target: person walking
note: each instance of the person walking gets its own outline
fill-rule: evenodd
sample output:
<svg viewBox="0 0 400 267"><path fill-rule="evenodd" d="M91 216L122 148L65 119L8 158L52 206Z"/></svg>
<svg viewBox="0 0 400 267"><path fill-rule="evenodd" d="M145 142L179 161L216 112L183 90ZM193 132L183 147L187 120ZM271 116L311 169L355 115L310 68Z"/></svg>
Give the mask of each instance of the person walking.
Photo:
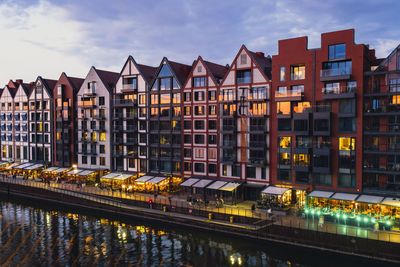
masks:
<svg viewBox="0 0 400 267"><path fill-rule="evenodd" d="M318 226L322 228L324 224L324 217L322 214L319 219L319 221Z"/></svg>

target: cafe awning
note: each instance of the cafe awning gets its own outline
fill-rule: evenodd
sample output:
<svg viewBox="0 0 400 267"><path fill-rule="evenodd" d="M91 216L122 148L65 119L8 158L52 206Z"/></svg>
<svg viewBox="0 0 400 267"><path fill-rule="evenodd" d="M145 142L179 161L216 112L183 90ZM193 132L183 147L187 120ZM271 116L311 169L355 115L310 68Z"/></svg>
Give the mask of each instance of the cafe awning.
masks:
<svg viewBox="0 0 400 267"><path fill-rule="evenodd" d="M229 182L217 190L228 191L230 192L235 190L240 184L240 183Z"/></svg>
<svg viewBox="0 0 400 267"><path fill-rule="evenodd" d="M85 170L83 171L78 173L79 176L87 176L96 172L95 170Z"/></svg>
<svg viewBox="0 0 400 267"><path fill-rule="evenodd" d="M342 193L335 193L334 195L330 197L331 199L347 201L353 201L360 195L356 194Z"/></svg>
<svg viewBox="0 0 400 267"><path fill-rule="evenodd" d="M69 171L65 174L72 175L77 175L79 173L85 171L82 169L73 169Z"/></svg>
<svg viewBox="0 0 400 267"><path fill-rule="evenodd" d="M29 166L36 165L33 163L23 163L19 165L14 168L15 169L23 169Z"/></svg>
<svg viewBox="0 0 400 267"><path fill-rule="evenodd" d="M152 184L156 184L160 183L165 180L169 178L170 177L155 177L152 179L145 182Z"/></svg>
<svg viewBox="0 0 400 267"><path fill-rule="evenodd" d="M203 188L210 184L213 180L203 179L199 181L194 184L193 185L194 188Z"/></svg>
<svg viewBox="0 0 400 267"><path fill-rule="evenodd" d="M400 198L388 197L387 197L380 203L383 205L393 206L396 207L400 207Z"/></svg>
<svg viewBox="0 0 400 267"><path fill-rule="evenodd" d="M381 203L384 198L384 197L379 196L365 195L360 195L357 199L356 201L359 202L367 203L372 204L377 204Z"/></svg>
<svg viewBox="0 0 400 267"><path fill-rule="evenodd" d="M228 183L229 182L223 181L215 181L215 182L208 186L207 185L207 189L212 189L217 190Z"/></svg>
<svg viewBox="0 0 400 267"><path fill-rule="evenodd" d="M2 161L0 162L0 166L2 166L8 164L10 162Z"/></svg>
<svg viewBox="0 0 400 267"><path fill-rule="evenodd" d="M282 187L270 186L268 187L261 192L262 194L277 195L282 195L291 188Z"/></svg>
<svg viewBox="0 0 400 267"><path fill-rule="evenodd" d="M35 170L44 166L43 164L35 164L31 165L27 167L24 168L24 170Z"/></svg>
<svg viewBox="0 0 400 267"><path fill-rule="evenodd" d="M134 181L135 182L140 183L144 183L154 178L154 176L143 176L139 178Z"/></svg>
<svg viewBox="0 0 400 267"><path fill-rule="evenodd" d="M11 169L21 164L17 162L15 163L13 163L6 167L7 170Z"/></svg>
<svg viewBox="0 0 400 267"><path fill-rule="evenodd" d="M43 172L52 172L60 168L58 167L49 167L51 168L44 169Z"/></svg>
<svg viewBox="0 0 400 267"><path fill-rule="evenodd" d="M112 180L123 181L128 178L132 177L134 174L123 173L111 172L99 178L102 179L108 179Z"/></svg>
<svg viewBox="0 0 400 267"><path fill-rule="evenodd" d="M335 192L324 191L316 190L314 191L313 191L309 194L306 196L310 197L325 198L327 199L331 197L334 193Z"/></svg>
<svg viewBox="0 0 400 267"><path fill-rule="evenodd" d="M69 168L59 168L53 171L55 173L59 173L67 171Z"/></svg>
<svg viewBox="0 0 400 267"><path fill-rule="evenodd" d="M192 187L192 185L196 183L201 179L194 178L190 178L188 179L179 185L181 186L188 187Z"/></svg>

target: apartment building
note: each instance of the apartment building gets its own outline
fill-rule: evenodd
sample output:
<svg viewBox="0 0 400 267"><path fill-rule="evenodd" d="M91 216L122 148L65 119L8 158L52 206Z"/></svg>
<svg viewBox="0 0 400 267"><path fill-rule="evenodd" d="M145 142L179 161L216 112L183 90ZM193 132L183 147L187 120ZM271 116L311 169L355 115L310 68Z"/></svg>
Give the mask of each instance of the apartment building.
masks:
<svg viewBox="0 0 400 267"><path fill-rule="evenodd" d="M398 193L400 189L400 45L390 53L387 58L372 62L372 67L370 71L365 72L366 83L364 89L364 108L363 113L364 119L363 124L364 128L363 157L363 190L367 192L377 192L390 193L394 195Z"/></svg>
<svg viewBox="0 0 400 267"><path fill-rule="evenodd" d="M362 185L363 166L362 162L363 130L363 103L364 71L368 70L370 59L372 53L366 45L354 43L354 30L346 30L321 34L321 48L313 49L307 49L307 36L279 41L279 54L272 57L272 75L273 89L271 117L271 164L276 167L271 169L271 180L273 184L288 186L298 190L316 188L347 191L361 191Z"/></svg>
<svg viewBox="0 0 400 267"><path fill-rule="evenodd" d="M182 145L181 113L182 103L181 101L182 89L191 69L191 66L171 61L164 57L159 66L156 72L148 93L149 107L148 105L149 121L148 139L149 145L149 172L156 175L171 175L182 176Z"/></svg>
<svg viewBox="0 0 400 267"><path fill-rule="evenodd" d="M17 84L10 80L10 81L3 89L2 96L1 94L0 100L1 112L0 116L1 122L1 155L3 161L12 161L15 159L14 138L14 98L16 90L18 84Z"/></svg>
<svg viewBox="0 0 400 267"><path fill-rule="evenodd" d="M54 111L53 118L55 119L54 126L53 146L54 148L53 152L54 166L65 167L69 167L78 162L77 161L77 94L83 83L84 79L66 76L68 75L63 72L57 82L53 89L54 102L53 113Z"/></svg>
<svg viewBox="0 0 400 267"><path fill-rule="evenodd" d="M53 161L53 144L52 140L53 136L54 123L53 116L53 89L57 81L55 80L45 79L39 76L33 85L29 98L29 106L28 110L29 122L29 138L30 142L29 145L30 149L29 154L29 161L44 164L51 164Z"/></svg>
<svg viewBox="0 0 400 267"><path fill-rule="evenodd" d="M157 68L145 65L137 64L133 57L129 56L124 65L114 88L113 95L113 139L112 137L113 164L116 171L128 171L140 173L148 173L148 138L147 134L148 126L148 116L147 107L148 103L147 94L149 90L149 85L153 79Z"/></svg>
<svg viewBox="0 0 400 267"><path fill-rule="evenodd" d="M77 95L78 101L78 113L77 118L78 132L77 136L78 142L78 166L82 168L92 169L96 170L101 169L107 169L112 170L113 168L111 160L112 156L111 138L112 134L111 130L112 100L112 90L120 74L118 73L100 70L92 66L80 88Z"/></svg>
<svg viewBox="0 0 400 267"><path fill-rule="evenodd" d="M266 184L270 181L269 158L269 123L270 91L271 58L266 56L261 52L254 52L250 51L243 45L240 49L220 85L219 94L220 160L221 164L219 177L238 180L250 184ZM254 190L249 190L248 195L254 195Z"/></svg>
<svg viewBox="0 0 400 267"><path fill-rule="evenodd" d="M218 100L219 84L224 76L228 69L226 66L219 65L211 62L205 61L199 56L195 62L183 89L183 110L182 114L183 128L183 156L184 162L183 167L184 173L184 177L218 177L219 169L219 150L218 152L219 139Z"/></svg>

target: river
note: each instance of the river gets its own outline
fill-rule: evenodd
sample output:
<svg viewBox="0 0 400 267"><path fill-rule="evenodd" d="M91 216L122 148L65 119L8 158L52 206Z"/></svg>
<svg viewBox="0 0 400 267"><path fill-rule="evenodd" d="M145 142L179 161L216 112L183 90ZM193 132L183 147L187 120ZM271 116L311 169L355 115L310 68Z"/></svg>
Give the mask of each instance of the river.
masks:
<svg viewBox="0 0 400 267"><path fill-rule="evenodd" d="M5 266L162 266L270 266L274 267L295 266L311 267L316 266L378 266L378 263L370 262L352 257L335 255L269 243L253 241L204 231L185 229L136 220L131 220L106 217L96 213L72 211L62 207L47 203L8 197L0 194L0 263Z"/></svg>

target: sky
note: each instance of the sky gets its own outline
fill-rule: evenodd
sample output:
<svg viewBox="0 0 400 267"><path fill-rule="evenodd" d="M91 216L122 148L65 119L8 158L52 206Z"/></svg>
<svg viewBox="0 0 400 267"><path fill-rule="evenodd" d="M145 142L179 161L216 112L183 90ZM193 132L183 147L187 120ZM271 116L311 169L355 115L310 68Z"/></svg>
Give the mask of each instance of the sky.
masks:
<svg viewBox="0 0 400 267"><path fill-rule="evenodd" d="M309 48L320 48L320 33L355 28L356 43L364 43L375 49L378 57L386 57L400 42L400 23L399 18L400 0L307 0L263 0L95 0L0 0L0 88L11 79L22 79L26 82L33 81L39 76L57 80L64 71L70 76L85 78L91 66L101 69L120 72L128 56L132 55L138 63L154 66L158 66L164 56L171 60L191 65L194 60L200 55L206 60L224 65L231 63L243 43L251 50L263 52L267 55L275 55L278 51L278 40L308 35Z"/></svg>

